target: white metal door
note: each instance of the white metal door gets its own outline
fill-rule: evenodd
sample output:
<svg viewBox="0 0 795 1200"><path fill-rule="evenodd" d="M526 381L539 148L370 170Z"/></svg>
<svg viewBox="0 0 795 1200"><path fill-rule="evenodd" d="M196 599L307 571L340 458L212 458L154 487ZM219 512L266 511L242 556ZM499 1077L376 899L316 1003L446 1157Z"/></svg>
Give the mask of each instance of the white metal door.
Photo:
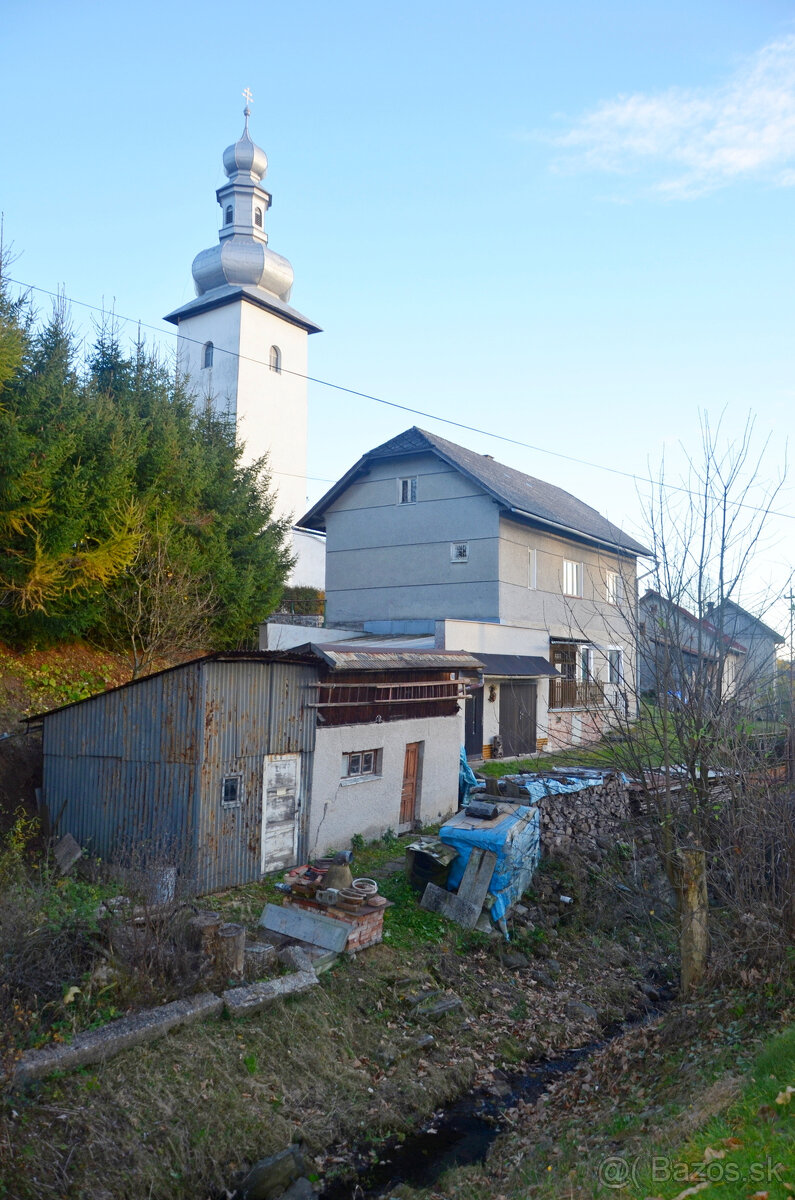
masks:
<svg viewBox="0 0 795 1200"><path fill-rule="evenodd" d="M300 759L298 755L271 755L266 757L264 766L261 870L263 874L296 865L300 811Z"/></svg>

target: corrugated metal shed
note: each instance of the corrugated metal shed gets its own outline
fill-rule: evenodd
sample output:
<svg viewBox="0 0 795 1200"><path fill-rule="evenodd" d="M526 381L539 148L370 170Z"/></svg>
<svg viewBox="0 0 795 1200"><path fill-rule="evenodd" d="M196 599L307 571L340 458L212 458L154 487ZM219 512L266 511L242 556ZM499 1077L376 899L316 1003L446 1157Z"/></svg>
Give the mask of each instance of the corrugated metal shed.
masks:
<svg viewBox="0 0 795 1200"><path fill-rule="evenodd" d="M60 832L70 831L93 854L141 866L177 865L186 884L201 893L258 879L261 873L264 768L269 755L297 754L305 787L309 784L315 735L315 711L310 707L318 672L311 662L270 655L224 658L215 654L43 715L44 763L44 798ZM223 806L221 799L224 776L241 778L241 802L235 806ZM299 846L303 827L303 805L299 817Z"/></svg>
<svg viewBox="0 0 795 1200"><path fill-rule="evenodd" d="M299 648L286 652L214 653L40 716L44 746L44 798L58 832L69 832L94 855L143 867L177 866L186 888L201 894L259 879L264 870L287 866L304 854L321 678L348 688L360 684L382 697L383 680L395 680L394 719L421 715L422 705L408 705L412 679L433 716L457 710L456 696L427 700L427 675L446 673L446 687L451 689L450 674L479 669L479 660L465 653L437 651L356 651L335 647ZM339 709L347 723L363 723L370 709L353 704ZM228 803L227 784L231 783L233 799Z"/></svg>

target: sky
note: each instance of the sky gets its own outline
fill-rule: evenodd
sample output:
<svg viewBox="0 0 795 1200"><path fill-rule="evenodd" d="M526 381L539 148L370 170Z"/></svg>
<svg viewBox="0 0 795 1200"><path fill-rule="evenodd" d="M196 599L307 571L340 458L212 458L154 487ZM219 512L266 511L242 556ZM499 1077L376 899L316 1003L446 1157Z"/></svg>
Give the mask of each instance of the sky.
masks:
<svg viewBox="0 0 795 1200"><path fill-rule="evenodd" d="M144 322L147 335L173 354L174 330L161 317L194 295L190 270L195 253L217 241L223 149L242 132L243 87L253 91L251 133L269 156L269 244L294 264L292 304L325 330L310 340L310 372L315 377L433 415L423 417L311 383L308 504L363 453L414 423L570 490L635 536L643 535L649 486L627 476L681 476L689 453L698 458L703 415L732 443L752 414L757 449L767 446L751 503L759 503L784 468L787 440L795 428L795 220L795 0L601 0L388 3L303 0L247 6L143 0L133 5L4 1L0 203L19 281ZM786 585L795 560L795 485L785 481L742 599L751 608ZM90 339L92 310L73 304L73 323ZM790 606L777 604L768 618L786 634Z"/></svg>

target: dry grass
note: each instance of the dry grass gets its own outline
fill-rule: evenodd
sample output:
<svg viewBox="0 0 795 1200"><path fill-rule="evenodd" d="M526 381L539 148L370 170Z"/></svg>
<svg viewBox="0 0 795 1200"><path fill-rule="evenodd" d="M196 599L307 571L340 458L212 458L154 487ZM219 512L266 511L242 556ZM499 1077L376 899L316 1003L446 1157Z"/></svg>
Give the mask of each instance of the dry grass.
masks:
<svg viewBox="0 0 795 1200"><path fill-rule="evenodd" d="M6 1195L25 1200L52 1195L125 1198L200 1197L228 1185L236 1170L300 1137L313 1155L344 1139L381 1136L407 1129L417 1115L428 1112L466 1085L472 1071L471 1061L447 1069L444 1040L433 1053L438 1069L418 1075L417 1055L401 1059L387 1074L380 1054L386 1038L408 1043L414 1030L390 1030L391 1017L383 1003L383 972L389 972L393 953L383 946L361 961L343 964L307 996L278 1003L256 1017L237 1022L216 1020L170 1035L165 1042L133 1050L96 1069L76 1072L13 1101L19 1116L14 1118L7 1103L0 1152L0 1178L5 1179Z"/></svg>

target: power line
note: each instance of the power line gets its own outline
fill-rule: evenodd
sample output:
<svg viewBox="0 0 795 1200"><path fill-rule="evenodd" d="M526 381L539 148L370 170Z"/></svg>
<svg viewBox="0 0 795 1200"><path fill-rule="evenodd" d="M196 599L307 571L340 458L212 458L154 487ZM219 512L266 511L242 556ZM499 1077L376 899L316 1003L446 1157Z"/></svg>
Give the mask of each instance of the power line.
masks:
<svg viewBox="0 0 795 1200"><path fill-rule="evenodd" d="M281 366L280 372L362 399L521 448L624 478L643 485L656 487L690 496L700 495L683 485L678 485L580 458L478 427L409 406ZM124 316L114 311L109 314L105 308L69 297L63 292L55 292L6 276L9 283L82 307L159 334L180 338L184 341L200 346L206 344L199 339L189 338L178 330L160 328L138 319ZM795 513L783 512L737 501L737 508L789 519L795 519ZM215 345L214 350L246 362L265 367L271 366L266 361ZM319 482L337 482L319 477L306 477ZM273 472L277 474L289 474L284 472Z"/></svg>

